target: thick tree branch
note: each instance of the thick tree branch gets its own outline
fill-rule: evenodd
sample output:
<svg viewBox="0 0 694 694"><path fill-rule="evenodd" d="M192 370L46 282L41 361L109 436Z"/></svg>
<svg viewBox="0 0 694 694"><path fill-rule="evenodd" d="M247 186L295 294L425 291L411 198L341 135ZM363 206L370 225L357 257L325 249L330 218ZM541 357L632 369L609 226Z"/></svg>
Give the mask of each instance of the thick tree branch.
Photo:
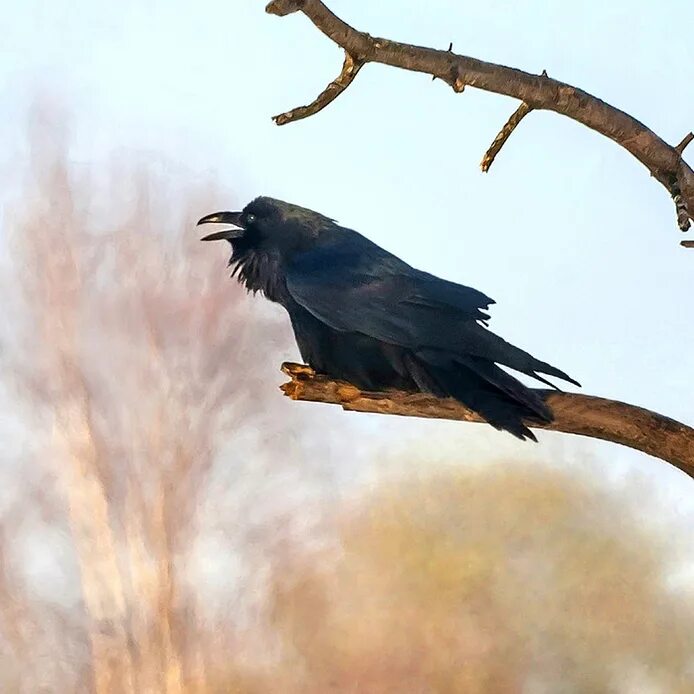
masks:
<svg viewBox="0 0 694 694"><path fill-rule="evenodd" d="M670 145L637 119L582 90L554 79L446 51L412 45L375 37L355 29L333 14L321 0L274 0L267 5L267 12L281 16L299 11L311 20L318 29L361 64L372 62L428 74L445 81L457 92L461 92L466 85L516 98L533 110L549 110L559 113L587 126L619 144L637 158L666 189L675 201L678 224L683 231L690 229L690 220L694 218L694 170L682 159L682 151L688 142L683 141L678 147Z"/></svg>
<svg viewBox="0 0 694 694"><path fill-rule="evenodd" d="M648 410L620 402L587 395L546 390L535 390L552 409L555 419L550 425L527 424L532 428L540 428L602 439L633 448L668 462L694 477L694 429L678 422ZM480 417L453 399L442 399L420 393L416 394L399 391L365 392L348 383L332 380L325 376L317 374L309 367L304 365L284 363L281 370L292 379L280 387L291 399L337 404L351 411L479 422L483 421Z"/></svg>

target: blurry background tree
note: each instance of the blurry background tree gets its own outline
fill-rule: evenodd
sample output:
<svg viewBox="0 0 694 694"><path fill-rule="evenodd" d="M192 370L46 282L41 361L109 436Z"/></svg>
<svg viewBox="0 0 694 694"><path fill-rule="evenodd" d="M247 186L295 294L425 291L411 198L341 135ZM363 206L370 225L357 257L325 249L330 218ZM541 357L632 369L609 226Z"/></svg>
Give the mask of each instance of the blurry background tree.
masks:
<svg viewBox="0 0 694 694"><path fill-rule="evenodd" d="M294 691L425 692L689 692L694 686L691 645L694 623L694 604L664 590L663 580L671 560L663 550L663 537L635 523L635 507L569 474L528 465L510 466L501 461L484 469L451 466L420 476L407 475L381 482L380 488L343 512L340 533L343 552L322 562L299 560L277 578L274 614L290 656L290 670L299 669Z"/></svg>
<svg viewBox="0 0 694 694"><path fill-rule="evenodd" d="M290 462L297 453L291 415L278 413L279 397L268 402L256 398L263 378L246 364L271 361L283 331L272 317L248 319L249 305L190 233L197 210L212 201L212 187L177 204L172 181L145 164L115 162L110 171L81 170L68 164L69 144L61 127L41 107L33 113L30 163L25 186L8 216L14 266L3 284L8 306L16 312L4 340L5 380L31 443L32 461L23 460L10 494L4 522L6 642L12 656L0 670L7 677L21 677L23 692L59 685L59 691L82 691L88 681L97 692L187 691L216 657L225 667L233 629L225 619L206 632L212 647L193 626L199 618L198 594L188 597L180 575L203 528L224 531L224 523L240 517L250 535L261 511L241 506L220 517L219 506L256 503L254 497L215 495L221 480L233 472L213 468L222 447L235 446L224 458L237 461L233 475L250 466L248 485L271 463L278 473L287 467L271 460L281 439L283 460ZM20 599L31 591L15 573L12 547L39 558L59 574L71 567L61 590L45 587L60 606ZM279 501L272 512L286 533L292 531ZM46 554L45 540L54 548Z"/></svg>

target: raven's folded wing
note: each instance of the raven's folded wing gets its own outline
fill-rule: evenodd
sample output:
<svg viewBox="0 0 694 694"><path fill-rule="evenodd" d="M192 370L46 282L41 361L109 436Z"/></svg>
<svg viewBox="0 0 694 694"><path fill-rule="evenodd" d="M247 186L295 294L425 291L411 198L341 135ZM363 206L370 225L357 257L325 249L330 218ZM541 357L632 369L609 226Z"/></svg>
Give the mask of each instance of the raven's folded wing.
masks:
<svg viewBox="0 0 694 694"><path fill-rule="evenodd" d="M477 290L441 279L413 268L388 253L377 256L331 246L306 252L288 268L286 274L288 291L297 302L321 321L338 331L363 333L380 340L411 348L450 345L451 333L459 333L461 324L488 320L489 316L482 310L495 302Z"/></svg>

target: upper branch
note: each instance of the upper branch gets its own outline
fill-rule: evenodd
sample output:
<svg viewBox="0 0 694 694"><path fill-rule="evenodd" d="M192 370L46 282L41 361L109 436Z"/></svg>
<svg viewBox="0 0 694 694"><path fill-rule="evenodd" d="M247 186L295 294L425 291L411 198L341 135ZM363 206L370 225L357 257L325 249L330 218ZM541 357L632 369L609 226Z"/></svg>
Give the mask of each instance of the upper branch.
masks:
<svg viewBox="0 0 694 694"><path fill-rule="evenodd" d="M375 37L355 29L331 12L321 0L274 0L267 5L267 12L281 16L300 11L325 35L362 63L373 62L432 75L446 82L457 92L461 92L466 85L516 98L525 103L528 110L552 110L583 124L616 142L636 157L667 190L675 201L679 226L684 232L690 228L690 220L694 219L694 172L682 157L682 149L669 144L635 118L580 89L543 75L536 75L513 68L483 61L449 51L417 46Z"/></svg>
<svg viewBox="0 0 694 694"><path fill-rule="evenodd" d="M535 390L549 405L554 415L554 422L547 424L527 424L532 428L540 428L602 439L633 448L668 462L694 477L694 429L671 419L648 410L617 401L575 393L568 393L550 390ZM287 363L282 365L282 371L291 377L291 381L281 386L284 393L295 400L340 404L345 410L374 413L480 422L485 421L456 400L438 398L431 395L390 390L386 392L365 392L346 382L333 381L329 377L317 374L309 366Z"/></svg>

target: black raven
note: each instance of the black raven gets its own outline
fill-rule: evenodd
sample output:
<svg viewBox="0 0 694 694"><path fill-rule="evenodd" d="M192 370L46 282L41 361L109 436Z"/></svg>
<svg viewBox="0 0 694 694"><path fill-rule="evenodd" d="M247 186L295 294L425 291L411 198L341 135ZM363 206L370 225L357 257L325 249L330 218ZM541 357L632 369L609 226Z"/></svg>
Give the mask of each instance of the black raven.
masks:
<svg viewBox="0 0 694 694"><path fill-rule="evenodd" d="M232 228L206 235L202 240L227 240L231 243L233 274L247 289L283 306L289 315L302 358L317 372L350 382L364 390L400 389L455 397L497 429L506 430L521 439L537 440L524 422L550 422L553 415L541 397L498 366L504 365L555 387L538 374L543 373L580 385L565 373L501 339L485 327L490 316L483 311L496 302L475 289L450 282L414 268L355 231L339 226L335 221L319 213L269 197L258 197L239 212L219 212L202 217L197 224L217 223L232 224Z"/></svg>

